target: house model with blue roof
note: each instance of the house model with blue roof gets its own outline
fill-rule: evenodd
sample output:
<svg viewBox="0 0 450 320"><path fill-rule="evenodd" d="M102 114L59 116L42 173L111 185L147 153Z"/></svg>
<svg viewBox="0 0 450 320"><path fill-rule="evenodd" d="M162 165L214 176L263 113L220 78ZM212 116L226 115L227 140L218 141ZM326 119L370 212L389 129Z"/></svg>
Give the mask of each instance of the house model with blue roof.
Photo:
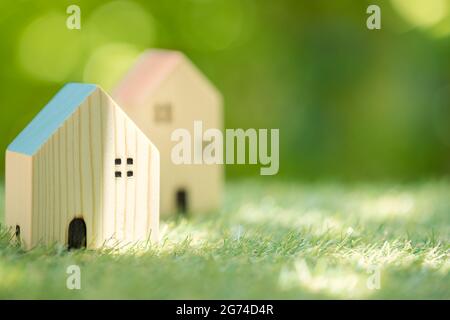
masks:
<svg viewBox="0 0 450 320"><path fill-rule="evenodd" d="M86 247L95 248L110 244L158 240L159 218L159 183L160 167L159 152L149 139L114 101L98 85L70 83L65 85L9 146L6 152L6 224L14 229L16 237L29 249L37 244L63 243L72 248Z"/></svg>

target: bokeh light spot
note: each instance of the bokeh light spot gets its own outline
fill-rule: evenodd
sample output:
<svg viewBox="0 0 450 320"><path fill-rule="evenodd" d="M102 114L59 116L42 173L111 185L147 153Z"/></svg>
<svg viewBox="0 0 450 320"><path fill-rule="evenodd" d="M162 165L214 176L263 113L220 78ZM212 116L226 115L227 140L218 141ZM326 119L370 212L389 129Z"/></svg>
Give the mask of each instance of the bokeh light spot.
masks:
<svg viewBox="0 0 450 320"><path fill-rule="evenodd" d="M186 45L196 50L203 51L217 51L227 49L238 40L242 33L244 21L244 13L243 6L239 1L233 0L219 0L215 1L203 0L190 0L180 7L180 12L182 24L182 35Z"/></svg>
<svg viewBox="0 0 450 320"><path fill-rule="evenodd" d="M77 30L69 30L66 26L66 16L55 12L51 12L38 18L29 24L23 32L19 41L18 54L19 65L30 75L37 79L52 82L61 82L67 79L77 65L82 49L80 32Z"/></svg>
<svg viewBox="0 0 450 320"><path fill-rule="evenodd" d="M391 0L393 6L401 16L411 24L415 26L424 27L429 27L441 21L447 14L447 0Z"/></svg>
<svg viewBox="0 0 450 320"><path fill-rule="evenodd" d="M84 81L87 82L99 84L106 90L112 89L113 87L125 73L136 59L140 52L136 46L122 43L113 43L101 47L96 50L89 59L84 70Z"/></svg>
<svg viewBox="0 0 450 320"><path fill-rule="evenodd" d="M449 35L450 35L450 16L447 16L446 19L445 19L433 27L431 31L434 37L435 36L437 38L443 38Z"/></svg>
<svg viewBox="0 0 450 320"><path fill-rule="evenodd" d="M101 6L93 12L86 24L87 33L89 37L89 41L92 47L96 47L104 45L111 42L122 43L130 43L138 46L141 48L147 47L153 44L156 36L155 25L153 18L146 10L136 3L125 1L114 1Z"/></svg>

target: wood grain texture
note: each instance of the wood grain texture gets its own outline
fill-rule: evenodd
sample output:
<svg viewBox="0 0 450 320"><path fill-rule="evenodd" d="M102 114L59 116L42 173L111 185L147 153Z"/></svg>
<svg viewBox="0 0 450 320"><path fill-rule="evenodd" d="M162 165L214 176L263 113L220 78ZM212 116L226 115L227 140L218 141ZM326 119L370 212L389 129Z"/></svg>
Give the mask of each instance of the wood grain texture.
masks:
<svg viewBox="0 0 450 320"><path fill-rule="evenodd" d="M7 151L6 154L6 166L8 169L5 174L5 183L7 187L7 191L5 197L5 206L6 212L5 219L6 225L10 227L14 230L16 226L20 226L20 237L26 247L31 247L34 231L32 228L32 218L33 204L32 200L33 190L33 183L32 179L33 175L32 158L26 155L20 154L15 152Z"/></svg>
<svg viewBox="0 0 450 320"><path fill-rule="evenodd" d="M67 244L69 223L75 218L83 218L86 224L87 234L87 248L94 248L119 242L145 241L153 233L158 234L158 224L154 223L147 229L147 221L159 221L159 172L153 172L159 165L159 152L133 122L108 95L98 87L41 147L31 158L17 153L7 152L7 179L6 183L7 205L6 215L8 225L20 224L27 249L41 242L48 244L56 242ZM121 159L122 165L115 165L115 158ZM133 165L127 165L127 158L133 158ZM127 171L133 171L133 176L127 177ZM116 177L114 172L121 172L122 177ZM159 239L152 237L155 242Z"/></svg>

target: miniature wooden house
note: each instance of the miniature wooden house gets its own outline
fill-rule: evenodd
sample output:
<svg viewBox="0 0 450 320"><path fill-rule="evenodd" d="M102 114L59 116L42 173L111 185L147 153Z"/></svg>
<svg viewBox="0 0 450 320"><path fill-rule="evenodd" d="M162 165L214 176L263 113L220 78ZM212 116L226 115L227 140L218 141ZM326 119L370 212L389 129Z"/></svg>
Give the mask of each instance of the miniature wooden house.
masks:
<svg viewBox="0 0 450 320"><path fill-rule="evenodd" d="M151 138L161 153L161 214L166 215L178 212L202 213L216 209L220 206L223 184L223 166L215 164L174 164L171 159L171 150L175 143L171 139L171 133L178 128L187 129L194 138L193 129L194 121L202 121L203 129L213 128L222 130L222 98L220 94L208 80L184 55L179 52L162 50L149 50L143 54L125 76L112 93L114 98L147 136ZM192 141L192 144L199 143L204 146L207 141Z"/></svg>
<svg viewBox="0 0 450 320"><path fill-rule="evenodd" d="M10 145L6 152L6 224L16 230L16 234L27 249L39 243L64 243L72 247L99 247L111 243L147 240L157 241L159 224L159 151L117 104L97 85L72 83L65 85Z"/></svg>

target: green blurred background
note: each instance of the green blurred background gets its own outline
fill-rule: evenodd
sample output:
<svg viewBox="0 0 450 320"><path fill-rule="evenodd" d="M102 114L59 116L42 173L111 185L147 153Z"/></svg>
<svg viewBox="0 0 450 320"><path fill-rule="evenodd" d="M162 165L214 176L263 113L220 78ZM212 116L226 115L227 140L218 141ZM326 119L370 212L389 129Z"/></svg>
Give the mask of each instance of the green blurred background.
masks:
<svg viewBox="0 0 450 320"><path fill-rule="evenodd" d="M9 143L66 81L98 82L109 90L142 50L153 47L183 50L223 93L225 100L225 126L229 128L280 128L280 172L276 178L309 180L332 179L349 181L358 180L395 180L402 181L449 175L450 169L450 0L331 1L327 0L244 0L72 1L0 1L0 165L4 168L4 151ZM67 30L66 25L66 9L71 3L81 6L81 30ZM366 26L368 4L378 4L382 11L382 29L371 31ZM227 166L227 177L258 176L260 166Z"/></svg>

